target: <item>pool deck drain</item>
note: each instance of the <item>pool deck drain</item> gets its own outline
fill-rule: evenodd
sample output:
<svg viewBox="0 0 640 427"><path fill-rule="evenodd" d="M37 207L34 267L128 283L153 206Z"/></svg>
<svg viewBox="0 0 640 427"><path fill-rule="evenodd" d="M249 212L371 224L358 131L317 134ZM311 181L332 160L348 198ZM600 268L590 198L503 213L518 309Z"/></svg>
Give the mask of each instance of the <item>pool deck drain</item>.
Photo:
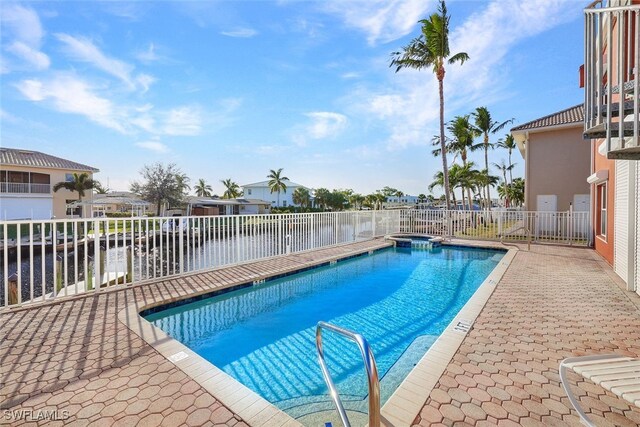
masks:
<svg viewBox="0 0 640 427"><path fill-rule="evenodd" d="M79 425L253 425L254 417L243 419L198 383L175 365L193 363L192 356L171 362L117 319L119 312L135 303L139 308L174 301L191 294L208 292L219 286L232 286L241 277L248 283L270 276L385 246L385 241L375 240L257 262L121 290L0 314L0 424ZM462 344L449 346L453 358L441 360L442 375L424 374L428 381L406 384L413 393L406 397L418 411L411 423L418 425L580 425L559 384L557 366L561 358L572 355L612 352L640 357L640 296L623 290L613 271L590 249L532 245L530 253L523 244L498 282L487 283L488 301L484 307L473 307L479 313L468 333L454 332ZM599 387L574 377L574 389L599 425L640 425L640 412ZM52 411L56 421L28 419L40 411ZM411 418L404 407L391 408L391 416ZM274 414L265 422L269 425L292 424ZM474 320L472 316L460 313L458 320Z"/></svg>

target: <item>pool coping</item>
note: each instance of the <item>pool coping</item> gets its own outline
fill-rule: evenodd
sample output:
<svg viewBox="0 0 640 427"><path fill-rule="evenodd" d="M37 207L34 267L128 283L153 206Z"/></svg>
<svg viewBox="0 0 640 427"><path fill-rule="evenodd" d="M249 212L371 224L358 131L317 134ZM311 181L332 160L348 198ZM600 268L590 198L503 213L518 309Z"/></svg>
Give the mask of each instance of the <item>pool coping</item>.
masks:
<svg viewBox="0 0 640 427"><path fill-rule="evenodd" d="M395 426L399 427L412 425L428 398L465 338L514 258L519 249L515 247L507 247L507 251L499 262L432 345L416 365L405 378L381 409L381 417L385 426ZM493 242L466 241L457 239L440 242L444 246L457 246L475 248L498 249L505 249L505 245Z"/></svg>
<svg viewBox="0 0 640 427"><path fill-rule="evenodd" d="M301 423L208 361L143 318L140 313L155 307L210 293L238 288L246 284L246 279L180 297L161 297L141 303L133 302L118 313L118 319L148 344L165 357L251 426L303 426ZM509 248L501 260L417 364L410 372L381 409L383 423L388 426L403 426L411 425L459 347L515 255L517 248ZM333 262L349 259L355 256L375 253L371 248L312 261L289 269L284 269L279 273L253 279L257 281L278 277ZM443 245L497 249L505 249L504 245L493 242L461 241L442 242ZM464 333L460 332L460 323L470 326Z"/></svg>

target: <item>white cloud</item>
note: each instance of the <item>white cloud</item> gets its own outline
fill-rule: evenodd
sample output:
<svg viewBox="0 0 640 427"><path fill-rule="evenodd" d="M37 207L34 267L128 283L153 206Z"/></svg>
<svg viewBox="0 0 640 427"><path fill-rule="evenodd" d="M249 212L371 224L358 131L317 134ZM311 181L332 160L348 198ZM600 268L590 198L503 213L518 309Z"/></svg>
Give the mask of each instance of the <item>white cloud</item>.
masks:
<svg viewBox="0 0 640 427"><path fill-rule="evenodd" d="M312 124L307 127L310 136L315 139L322 139L334 136L341 132L347 124L347 117L341 114L332 112L310 112L305 115L311 119L312 119Z"/></svg>
<svg viewBox="0 0 640 427"><path fill-rule="evenodd" d="M374 45L379 42L386 43L402 37L410 33L418 21L424 17L429 8L434 3L423 0L380 0L358 1L331 0L322 4L326 12L336 15L343 20L346 25L353 27L365 33L369 44Z"/></svg>
<svg viewBox="0 0 640 427"><path fill-rule="evenodd" d="M250 38L255 36L258 34L257 30L250 28L233 28L235 29L224 31L222 31L221 34L229 37L242 38Z"/></svg>
<svg viewBox="0 0 640 427"><path fill-rule="evenodd" d="M136 76L136 80L137 82L141 87L142 93L146 93L149 89L150 86L158 80L156 78L152 76L147 74L141 73Z"/></svg>
<svg viewBox="0 0 640 427"><path fill-rule="evenodd" d="M163 60L164 58L156 52L156 47L154 43L150 43L148 49L137 53L135 55L138 60L146 64Z"/></svg>
<svg viewBox="0 0 640 427"><path fill-rule="evenodd" d="M155 80L152 76L145 74L139 74L133 78L134 66L120 60L109 57L102 52L91 40L81 37L75 37L62 33L57 33L55 37L65 45L68 55L75 60L89 63L98 69L119 79L127 85L130 89L134 89L139 86L143 92L147 91L149 87Z"/></svg>
<svg viewBox="0 0 640 427"><path fill-rule="evenodd" d="M3 28L3 39L14 40L5 46L5 50L19 58L25 63L36 70L42 70L47 69L50 65L50 59L46 54L40 51L42 40L45 34L36 11L16 4L3 7L0 17ZM10 72L12 67L7 64L7 59L3 57L2 74Z"/></svg>
<svg viewBox="0 0 640 427"><path fill-rule="evenodd" d="M361 77L360 73L354 72L345 72L347 73L343 73L340 77L344 79L354 79L359 78Z"/></svg>
<svg viewBox="0 0 640 427"><path fill-rule="evenodd" d="M112 102L95 94L89 84L71 75L59 75L49 80L41 80L37 79L23 80L14 86L29 100L35 102L48 102L56 110L62 112L82 115L94 122L122 133L126 133L126 129L122 124L122 115Z"/></svg>
<svg viewBox="0 0 640 427"><path fill-rule="evenodd" d="M192 106L184 106L182 107L175 108L166 113L165 123L163 129L163 133L174 136L192 136L200 134L202 127L202 115L200 109Z"/></svg>
<svg viewBox="0 0 640 427"><path fill-rule="evenodd" d="M157 140L151 140L147 141L144 141L135 143L136 146L152 151L159 153L165 153L169 151L169 149L166 145L162 143Z"/></svg>
<svg viewBox="0 0 640 427"><path fill-rule="evenodd" d="M318 140L332 138L341 133L347 125L348 121L347 117L343 114L332 112L309 112L304 115L310 119L310 122L303 125L295 126L292 134L292 138L295 143L299 145L305 145L309 139Z"/></svg>
<svg viewBox="0 0 640 427"><path fill-rule="evenodd" d="M448 118L455 114L468 113L471 108L502 97L509 81L507 62L509 53L523 39L536 35L562 23L576 18L581 11L572 0L549 2L545 0L493 0L477 13L473 14L461 25L451 29L450 45L452 54L463 51L469 53L470 59L462 65L456 64L447 66L444 84L445 91L446 113ZM438 133L439 98L435 76L428 70L403 70L390 76L388 83L379 88L358 88L344 101L363 117L371 116L382 120L388 131L387 149L399 149L414 145L430 145L432 136ZM506 27L503 22L510 22Z"/></svg>
<svg viewBox="0 0 640 427"><path fill-rule="evenodd" d="M8 51L20 57L28 63L32 65L36 70L43 70L48 69L50 65L50 61L49 57L45 54L29 46L22 42L15 42L7 47L7 51Z"/></svg>

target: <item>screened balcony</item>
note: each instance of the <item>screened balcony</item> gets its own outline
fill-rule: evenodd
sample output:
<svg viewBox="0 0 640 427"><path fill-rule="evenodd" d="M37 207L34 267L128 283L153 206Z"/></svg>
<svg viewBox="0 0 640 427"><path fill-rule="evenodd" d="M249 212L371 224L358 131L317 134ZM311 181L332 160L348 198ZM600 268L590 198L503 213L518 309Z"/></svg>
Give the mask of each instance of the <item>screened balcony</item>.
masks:
<svg viewBox="0 0 640 427"><path fill-rule="evenodd" d="M0 193L19 194L50 194L51 192L50 175L46 174L38 173L4 170L0 170Z"/></svg>

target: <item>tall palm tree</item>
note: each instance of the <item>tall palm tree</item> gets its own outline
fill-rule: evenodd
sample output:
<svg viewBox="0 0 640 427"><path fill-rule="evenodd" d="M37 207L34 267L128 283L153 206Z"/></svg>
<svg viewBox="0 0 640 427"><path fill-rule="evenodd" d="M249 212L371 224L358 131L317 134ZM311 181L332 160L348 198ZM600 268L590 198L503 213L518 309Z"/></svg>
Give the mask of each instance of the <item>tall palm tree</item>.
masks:
<svg viewBox="0 0 640 427"><path fill-rule="evenodd" d="M213 191L211 185L207 184L205 180L201 178L195 186L194 188L195 192L198 197L211 197L212 191Z"/></svg>
<svg viewBox="0 0 640 427"><path fill-rule="evenodd" d="M496 145L497 147L507 149L508 153L508 162L509 166L515 165L512 161L512 154L513 150L518 146L512 134L507 134L504 139L505 140L500 139ZM512 172L513 171L509 170L510 176L510 184L514 183L513 182Z"/></svg>
<svg viewBox="0 0 640 427"><path fill-rule="evenodd" d="M448 150L455 152L459 154L464 167L468 172L471 168L467 168L468 162L468 153L476 150L482 146L479 144L474 144L475 137L478 136L477 132L469 121L469 115L463 116L456 116L449 124L447 128L453 137L453 138L448 145ZM470 203L471 201L471 188L467 186L468 197Z"/></svg>
<svg viewBox="0 0 640 427"><path fill-rule="evenodd" d="M507 179L507 172L510 172L513 168L514 165L507 166L503 158L500 163L493 163L493 166L501 172L503 176L503 184L504 188L505 200L506 207L510 206L509 205L508 189L509 185Z"/></svg>
<svg viewBox="0 0 640 427"><path fill-rule="evenodd" d="M449 25L450 17L447 13L445 1L441 0L437 13L432 14L429 18L420 21L422 34L413 40L400 51L392 53L392 60L389 66L396 66L396 73L401 69L406 68L421 69L430 67L438 80L440 107L440 140L442 156L443 178L443 184L445 193L447 208L450 209L450 187L447 162L445 140L444 101L444 88L443 83L445 76L445 63L452 64L458 62L462 64L469 59L468 53L462 52L450 56L449 41Z"/></svg>
<svg viewBox="0 0 640 427"><path fill-rule="evenodd" d="M501 123L494 121L487 107L478 107L472 114L474 118L476 131L483 136L484 157L485 163L485 169L489 170L488 151L494 147L489 140L489 134L494 134L502 130L505 126L513 121L513 119L508 120ZM490 186L486 186L486 192L487 208L491 209L491 201Z"/></svg>
<svg viewBox="0 0 640 427"><path fill-rule="evenodd" d="M240 193L240 189L238 184L230 179L221 180L221 182L224 186L225 187L225 191L223 194L223 199L230 199L239 197Z"/></svg>
<svg viewBox="0 0 640 427"><path fill-rule="evenodd" d="M92 189L96 186L96 181L90 178L87 173L73 173L72 179L68 181L64 181L56 183L53 187L53 191L56 192L63 188L73 192L78 192L78 202L81 202L83 197L85 196L85 191Z"/></svg>
<svg viewBox="0 0 640 427"><path fill-rule="evenodd" d="M290 180L289 178L281 176L283 168L280 168L276 171L271 169L270 172L267 176L269 179L268 185L271 193L277 192L278 196L277 201L277 206L280 206L280 192L286 192L287 187L284 181Z"/></svg>

